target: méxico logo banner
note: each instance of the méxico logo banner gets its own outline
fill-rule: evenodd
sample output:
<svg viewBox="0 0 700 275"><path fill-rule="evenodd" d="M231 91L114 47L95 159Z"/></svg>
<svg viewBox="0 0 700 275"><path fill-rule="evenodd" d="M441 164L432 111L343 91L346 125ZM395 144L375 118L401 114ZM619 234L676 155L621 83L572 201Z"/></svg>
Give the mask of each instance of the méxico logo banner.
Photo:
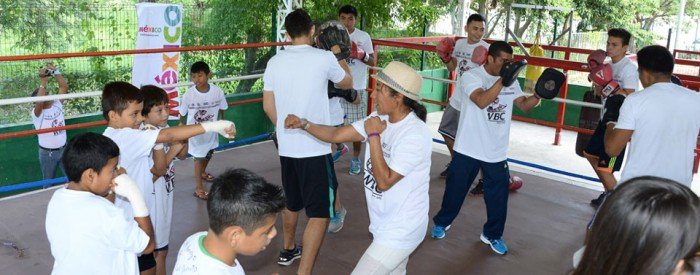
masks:
<svg viewBox="0 0 700 275"><path fill-rule="evenodd" d="M136 40L136 49L171 48L176 48L181 46L183 11L182 5L147 3L140 3L136 5L138 24ZM181 54L177 52L170 53L138 54L133 56L132 84L138 87L145 85L155 85L160 86L178 83L178 71ZM165 88L169 98L170 119L178 119L179 96L177 88Z"/></svg>

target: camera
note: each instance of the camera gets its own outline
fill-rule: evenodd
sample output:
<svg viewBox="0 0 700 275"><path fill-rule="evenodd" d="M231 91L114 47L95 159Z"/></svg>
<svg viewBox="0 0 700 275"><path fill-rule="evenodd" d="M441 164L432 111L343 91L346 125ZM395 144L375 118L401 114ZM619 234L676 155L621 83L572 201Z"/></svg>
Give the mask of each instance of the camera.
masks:
<svg viewBox="0 0 700 275"><path fill-rule="evenodd" d="M40 67L39 77L45 77L54 76L55 72L55 70L47 68L48 67Z"/></svg>

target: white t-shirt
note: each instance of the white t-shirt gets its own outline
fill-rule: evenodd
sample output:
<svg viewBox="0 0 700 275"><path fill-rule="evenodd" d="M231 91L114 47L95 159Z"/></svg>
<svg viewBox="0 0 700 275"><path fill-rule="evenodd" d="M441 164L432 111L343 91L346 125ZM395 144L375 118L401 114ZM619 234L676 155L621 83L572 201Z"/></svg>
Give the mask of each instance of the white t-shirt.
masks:
<svg viewBox="0 0 700 275"><path fill-rule="evenodd" d="M157 249L162 248L169 244L169 239L172 220L173 197L174 181L174 163L171 162L165 174L154 181L152 191L149 196L153 196L154 204L149 210L151 222L153 226L155 238L155 248ZM166 126L161 128L146 128L143 123L141 126L141 130L150 129L162 129L170 127ZM169 144L165 143L164 148L166 155L170 149Z"/></svg>
<svg viewBox="0 0 700 275"><path fill-rule="evenodd" d="M361 61L356 59L348 58L347 57L346 61L350 70L350 72L353 78L353 88L357 90L365 90L367 86L368 65ZM355 28L353 32L349 35L352 42L356 42L357 46L368 54L374 54L372 40L368 33L361 30Z"/></svg>
<svg viewBox="0 0 700 275"><path fill-rule="evenodd" d="M237 258L235 261L235 266L230 266L216 258L207 251L205 249L203 243L204 239L208 232L203 231L201 232L197 232L186 239L179 250L175 265L173 272L173 275L210 275L217 274L226 275L244 275L245 273Z"/></svg>
<svg viewBox="0 0 700 275"><path fill-rule="evenodd" d="M514 102L516 98L524 95L517 81L508 87L504 87L495 101L482 110L470 99L471 93L478 89L488 90L500 77L491 75L486 72L483 65L464 74L460 80L463 88L459 91L463 97L458 129L454 146L454 151L485 162L495 163L506 160L506 155L509 142L510 127Z"/></svg>
<svg viewBox="0 0 700 275"><path fill-rule="evenodd" d="M346 100L339 97L334 97L329 99L330 122L330 126L335 126L340 125L344 123L344 120L345 114L340 102L342 100Z"/></svg>
<svg viewBox="0 0 700 275"><path fill-rule="evenodd" d="M413 248L423 241L428 226L429 196L429 187L432 146L432 136L427 125L412 112L403 119L396 123L389 122L387 115L378 116L387 122L387 127L381 134L382 149L384 157L390 169L404 176L388 190L383 192L376 190L376 184L372 171L370 150L365 150L364 175L365 193L370 220L369 230L374 235L374 241L393 248L404 249ZM357 132L367 139L367 134L364 128L364 119L351 124ZM375 111L367 118L379 115Z"/></svg>
<svg viewBox="0 0 700 275"><path fill-rule="evenodd" d="M34 109L31 110L32 121L36 129L44 129L65 126L65 123L62 104L59 100L55 100L50 108L42 110L41 114L37 117L34 112ZM49 149L54 149L59 148L65 145L67 138L65 129L60 131L57 131L48 133L38 134L38 142L39 146Z"/></svg>
<svg viewBox="0 0 700 275"><path fill-rule="evenodd" d="M150 170L153 166L152 151L160 130L143 130L127 128L116 129L108 126L104 131L103 135L113 140L118 146L120 151L119 166L124 167L128 175L134 180L141 191L149 211L154 208L155 201L153 175ZM125 216L129 219L133 218L133 215L130 203L126 198L120 196L116 196L115 203L116 206L124 209Z"/></svg>
<svg viewBox="0 0 700 275"><path fill-rule="evenodd" d="M148 235L140 229L135 221L124 217L123 212L106 199L88 192L70 190L63 187L55 191L48 205L45 226L51 249L51 253L55 260L52 271L53 275L64 274L70 275L77 274L139 274L137 259L137 255L145 249L149 241Z"/></svg>
<svg viewBox="0 0 700 275"><path fill-rule="evenodd" d="M327 97L328 80L337 83L343 80L345 72L338 63L334 55L329 51L314 48L309 45L292 45L285 48L269 60L263 77L264 85L264 92L273 92L274 96L277 116L276 130L280 156L295 158L305 158L330 154L331 150L330 144L317 139L302 129L285 129L284 122L288 114L294 114L301 118L305 118L314 123L326 125L330 125L330 114Z"/></svg>
<svg viewBox="0 0 700 275"><path fill-rule="evenodd" d="M490 45L486 41L482 40L474 44L469 44L467 39L461 39L456 41L454 49L452 55L456 60L457 65L455 71L456 69L456 78L457 82L455 86L457 91L459 91L460 81L459 81L462 75L471 69L481 66L471 61L471 57L473 52L475 48L479 46L483 46L488 49ZM461 107L462 96L460 92L454 92L449 101L450 105L454 108L459 111Z"/></svg>
<svg viewBox="0 0 700 275"><path fill-rule="evenodd" d="M219 111L228 109L228 105L222 89L215 85L209 83L209 88L208 92L200 92L194 85L189 88L181 98L179 109L179 113L183 116L187 115L187 125L197 124L209 121L217 121ZM207 152L214 148L218 147L218 134L214 132L209 133L205 133L189 138L188 143L188 153L196 157L202 157L206 156Z"/></svg>
<svg viewBox="0 0 700 275"><path fill-rule="evenodd" d="M623 167L620 182L636 177L648 175L671 179L690 187L692 179L692 168L697 137L700 130L700 94L696 92L672 83L657 83L642 90L629 95L622 105L619 118L615 128L620 129L633 130L624 168Z"/></svg>
<svg viewBox="0 0 700 275"><path fill-rule="evenodd" d="M621 89L631 89L635 91L639 90L639 77L637 69L637 64L632 61L627 57L625 57L616 63L610 63L613 71L613 78L619 85Z"/></svg>

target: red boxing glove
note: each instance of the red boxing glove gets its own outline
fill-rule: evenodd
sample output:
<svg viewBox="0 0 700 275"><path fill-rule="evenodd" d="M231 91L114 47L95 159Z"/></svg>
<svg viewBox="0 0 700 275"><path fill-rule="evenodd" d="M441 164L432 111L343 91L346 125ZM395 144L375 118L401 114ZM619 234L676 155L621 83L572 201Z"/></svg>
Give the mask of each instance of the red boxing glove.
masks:
<svg viewBox="0 0 700 275"><path fill-rule="evenodd" d="M482 65L486 63L487 58L488 54L488 50L486 47L479 45L473 51L471 57L471 61L479 65Z"/></svg>
<svg viewBox="0 0 700 275"><path fill-rule="evenodd" d="M588 56L587 61L590 70L592 70L603 64L606 57L606 52L602 50L595 50Z"/></svg>
<svg viewBox="0 0 700 275"><path fill-rule="evenodd" d="M597 67L590 72L589 77L594 84L595 92L603 96L604 97L608 97L619 89L619 84L613 80L613 74L612 67L608 64L604 64Z"/></svg>
<svg viewBox="0 0 700 275"><path fill-rule="evenodd" d="M452 59L452 53L454 49L455 43L455 39L451 37L447 37L443 39L437 44L436 48L437 52L441 59L444 63L449 63Z"/></svg>
<svg viewBox="0 0 700 275"><path fill-rule="evenodd" d="M350 52L350 58L352 58L362 60L364 61L367 56L366 52L360 48L358 46L355 42L352 42Z"/></svg>

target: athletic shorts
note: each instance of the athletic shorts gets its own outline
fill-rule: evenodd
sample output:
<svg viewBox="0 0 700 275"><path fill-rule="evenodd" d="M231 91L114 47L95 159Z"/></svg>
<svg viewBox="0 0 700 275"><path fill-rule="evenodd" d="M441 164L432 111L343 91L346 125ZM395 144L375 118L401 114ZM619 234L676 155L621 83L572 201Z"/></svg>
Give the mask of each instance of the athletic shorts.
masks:
<svg viewBox="0 0 700 275"><path fill-rule="evenodd" d="M599 158L598 165L598 170L610 173L620 171L624 157L625 153L626 145L616 158L612 158L606 154L605 149L604 141L604 137L607 125L599 122L584 151L584 155L593 156Z"/></svg>
<svg viewBox="0 0 700 275"><path fill-rule="evenodd" d="M213 148L211 151L210 149L204 157L194 157L193 156L194 160L201 161L205 161L203 160L210 161L213 155L214 151Z"/></svg>
<svg viewBox="0 0 700 275"><path fill-rule="evenodd" d="M157 265L156 264L153 252L148 254L144 254L138 257L137 258L140 272L148 270L155 267Z"/></svg>
<svg viewBox="0 0 700 275"><path fill-rule="evenodd" d="M281 169L282 173L282 182L286 200L286 207L291 211L296 212L302 209L306 209L306 215L310 218L331 218L334 214L334 204L338 182L333 167L333 163L331 154L319 156L304 158L293 158L280 156Z"/></svg>
<svg viewBox="0 0 700 275"><path fill-rule="evenodd" d="M345 114L345 123L349 125L355 122L360 120L364 120L367 116L366 105L367 107L367 94L366 90L357 90L358 96L360 96L361 100L360 104L355 104L348 102L345 100L341 100L341 106Z"/></svg>
<svg viewBox="0 0 700 275"><path fill-rule="evenodd" d="M454 140L456 136L459 122L460 112L461 111L457 110L450 105L448 105L444 110L438 130L440 134L447 136Z"/></svg>

